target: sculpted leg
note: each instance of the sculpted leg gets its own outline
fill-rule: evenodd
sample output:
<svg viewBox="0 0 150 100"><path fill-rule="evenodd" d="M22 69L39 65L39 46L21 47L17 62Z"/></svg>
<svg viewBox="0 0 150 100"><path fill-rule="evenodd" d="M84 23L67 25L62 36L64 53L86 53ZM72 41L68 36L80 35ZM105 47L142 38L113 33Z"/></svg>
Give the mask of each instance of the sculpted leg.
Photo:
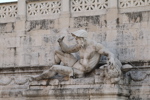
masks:
<svg viewBox="0 0 150 100"><path fill-rule="evenodd" d="M49 69L55 71L57 73L59 73L65 75L73 76L73 72L72 67L65 66L59 65L54 65Z"/></svg>
<svg viewBox="0 0 150 100"><path fill-rule="evenodd" d="M59 65L53 65L49 70L45 71L41 74L37 76L31 77L33 81L34 80L40 80L45 78L49 78L53 77L56 73L58 73L69 76L70 77L72 77L76 75L76 76L81 75L79 76L83 76L84 73L81 71L71 67Z"/></svg>
<svg viewBox="0 0 150 100"><path fill-rule="evenodd" d="M78 76L80 75L81 76L85 75L83 74L85 73L75 68L70 67L66 66L58 65L54 65L51 67L51 71L52 70L56 72L64 75L68 75L69 77Z"/></svg>
<svg viewBox="0 0 150 100"><path fill-rule="evenodd" d="M64 65L65 66L61 65L53 65L50 69L45 71L41 74L40 75L31 77L31 80L40 80L45 78L49 78L53 77L56 73L59 73L71 76L73 76L73 72L72 67L77 61L77 59L71 54L64 53L61 51L57 51L59 50L55 51L55 55L54 60L55 60L55 64L60 64L62 62Z"/></svg>
<svg viewBox="0 0 150 100"><path fill-rule="evenodd" d="M47 70L45 71L41 74L40 75L34 76L31 77L31 81L34 80L41 80L41 79L53 77L56 73L56 72L51 70Z"/></svg>
<svg viewBox="0 0 150 100"><path fill-rule="evenodd" d="M56 64L60 64L61 61L64 65L65 66L67 66L72 67L77 61L77 60L72 54L64 53L61 51L57 51L59 50L55 51L55 62Z"/></svg>

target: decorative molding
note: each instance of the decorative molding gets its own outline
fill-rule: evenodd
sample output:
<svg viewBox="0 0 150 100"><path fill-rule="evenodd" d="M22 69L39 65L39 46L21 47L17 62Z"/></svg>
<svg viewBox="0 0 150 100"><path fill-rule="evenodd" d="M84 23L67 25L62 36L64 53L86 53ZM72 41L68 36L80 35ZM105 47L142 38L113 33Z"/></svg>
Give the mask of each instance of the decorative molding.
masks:
<svg viewBox="0 0 150 100"><path fill-rule="evenodd" d="M0 86L8 85L12 84L10 85L23 85L29 82L29 78L31 77L27 76L17 76L19 77L13 76L2 76L0 79Z"/></svg>
<svg viewBox="0 0 150 100"><path fill-rule="evenodd" d="M11 83L13 79L12 77L1 77L0 80L0 85L7 85Z"/></svg>

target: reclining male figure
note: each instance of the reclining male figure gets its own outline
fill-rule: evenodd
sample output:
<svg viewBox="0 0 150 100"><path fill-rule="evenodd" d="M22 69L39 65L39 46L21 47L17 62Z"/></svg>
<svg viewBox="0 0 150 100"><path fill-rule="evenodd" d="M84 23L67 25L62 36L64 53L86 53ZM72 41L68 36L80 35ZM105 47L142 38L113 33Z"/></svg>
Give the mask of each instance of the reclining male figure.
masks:
<svg viewBox="0 0 150 100"><path fill-rule="evenodd" d="M70 77L83 77L85 73L87 73L91 71L91 70L95 68L95 67L98 63L101 55L104 55L108 57L108 59L107 63L112 65L115 63L114 60L114 55L110 52L101 44L94 41L87 40L88 33L84 30L79 30L72 33L71 32L72 36L76 39L76 44L72 46L67 46L63 41L64 37L59 38L58 41L61 48L61 50L56 50L55 53L54 59L56 64L52 65L52 67L48 70L45 71L41 74L37 76L33 76L32 79L33 80L40 80L44 78L50 78L57 74L58 73L65 75L67 75ZM78 59L70 53L77 53L75 52L79 52L79 59Z"/></svg>

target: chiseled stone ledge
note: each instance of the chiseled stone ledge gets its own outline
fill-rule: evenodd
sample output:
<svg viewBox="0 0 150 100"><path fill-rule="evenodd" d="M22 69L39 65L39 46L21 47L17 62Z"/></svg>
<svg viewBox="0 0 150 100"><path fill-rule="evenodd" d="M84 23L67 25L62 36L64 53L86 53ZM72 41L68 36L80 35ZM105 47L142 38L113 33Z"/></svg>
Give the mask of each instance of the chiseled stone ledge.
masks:
<svg viewBox="0 0 150 100"><path fill-rule="evenodd" d="M0 74L12 74L25 73L41 73L45 70L49 68L48 66L20 66L18 67L0 67Z"/></svg>
<svg viewBox="0 0 150 100"><path fill-rule="evenodd" d="M44 97L51 98L51 100L81 100L85 99L83 100L110 100L110 98L112 98L111 100L127 100L127 99L129 95L129 90L124 88L123 89L121 85L102 84L100 85L99 86L95 84L91 85L87 85L84 87L83 88L79 85L73 85L73 87L72 88L54 87L52 88L46 87L42 89L29 89L23 92L23 96L26 97L30 98L31 96L31 98L36 97Z"/></svg>
<svg viewBox="0 0 150 100"><path fill-rule="evenodd" d="M12 98L19 100L110 100L111 97L111 100L129 100L127 99L129 96L129 89L127 86L123 85L105 84L96 84L94 78L92 77L87 78L71 79L69 81L61 82L55 79L50 81L48 85L47 86L47 82L48 80L37 81L29 82L28 84L24 85L8 85L6 90L5 86L1 87L0 98L0 100L14 100L10 98Z"/></svg>

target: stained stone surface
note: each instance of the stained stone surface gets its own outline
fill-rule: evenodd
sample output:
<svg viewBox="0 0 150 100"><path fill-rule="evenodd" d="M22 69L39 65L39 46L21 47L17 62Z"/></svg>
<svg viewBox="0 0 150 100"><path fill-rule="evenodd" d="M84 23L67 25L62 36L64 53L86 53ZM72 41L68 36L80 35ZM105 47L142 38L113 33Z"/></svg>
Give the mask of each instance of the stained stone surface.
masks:
<svg viewBox="0 0 150 100"><path fill-rule="evenodd" d="M0 4L0 100L47 100L51 99L58 100L70 100L74 99L79 100L85 99L86 100L109 100L113 98L113 100L150 100L150 90L149 92L150 84L149 78L150 72L150 28L150 1L148 0L104 0L95 2L96 0L48 0L18 0L18 2ZM45 80L29 82L29 77L40 74L44 71L48 69L50 65L54 62L54 51L59 47L57 40L61 35L66 37L64 41L68 44L76 44L70 33L80 29L84 29L89 33L88 38L104 45L109 50L124 64L129 64L133 66L127 72L123 71L122 81L118 85L104 84L100 76L100 70L98 68L84 78L75 79L71 79L68 81L63 81L55 79L51 81ZM99 66L103 64L103 62L99 62Z"/></svg>

